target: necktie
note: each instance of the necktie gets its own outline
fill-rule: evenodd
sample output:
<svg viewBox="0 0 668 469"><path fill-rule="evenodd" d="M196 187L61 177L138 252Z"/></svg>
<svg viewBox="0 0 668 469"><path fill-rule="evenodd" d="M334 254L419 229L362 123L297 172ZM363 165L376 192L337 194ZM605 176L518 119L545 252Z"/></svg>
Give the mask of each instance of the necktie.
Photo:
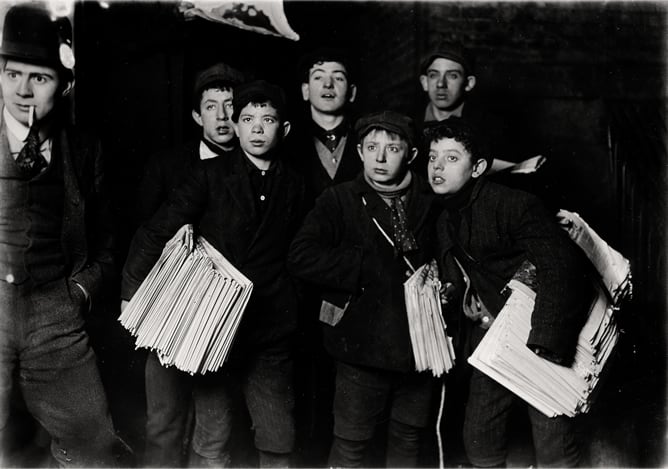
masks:
<svg viewBox="0 0 668 469"><path fill-rule="evenodd" d="M39 131L37 125L33 124L30 129L27 139L16 160L16 162L25 178L31 179L41 172L47 165L46 159L45 159L40 150L40 146Z"/></svg>
<svg viewBox="0 0 668 469"><path fill-rule="evenodd" d="M391 214L395 247L399 253L403 253L415 250L417 249L417 244L412 233L407 226L407 218L404 206L401 197L395 197L390 200Z"/></svg>

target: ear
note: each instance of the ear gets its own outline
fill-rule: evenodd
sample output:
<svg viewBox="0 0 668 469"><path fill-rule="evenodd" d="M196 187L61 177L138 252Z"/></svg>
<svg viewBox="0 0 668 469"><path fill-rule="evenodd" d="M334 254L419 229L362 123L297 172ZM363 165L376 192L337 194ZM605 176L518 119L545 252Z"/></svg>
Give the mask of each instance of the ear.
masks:
<svg viewBox="0 0 668 469"><path fill-rule="evenodd" d="M356 97L357 89L356 85L352 84L349 87L348 96L349 94L348 101L352 103L355 99Z"/></svg>
<svg viewBox="0 0 668 469"><path fill-rule="evenodd" d="M427 92L428 90L428 79L426 75L420 75L419 80L420 78L420 81L423 91Z"/></svg>
<svg viewBox="0 0 668 469"><path fill-rule="evenodd" d="M467 76L467 83L464 89L465 89L466 92L469 92L475 87L476 83L476 77L472 75L471 76Z"/></svg>
<svg viewBox="0 0 668 469"><path fill-rule="evenodd" d="M473 169L472 176L473 178L477 178L481 176L485 171L487 168L487 161L484 159L478 159L478 160L475 164Z"/></svg>
<svg viewBox="0 0 668 469"><path fill-rule="evenodd" d="M417 156L418 154L418 149L414 147L410 149L409 157L407 160L407 164L409 164L413 162Z"/></svg>
<svg viewBox="0 0 668 469"><path fill-rule="evenodd" d="M364 161L363 153L362 149L362 145L361 144L357 144L356 146L358 154L359 154L361 160Z"/></svg>
<svg viewBox="0 0 668 469"><path fill-rule="evenodd" d="M285 121L283 124L283 138L284 138L288 135L291 128L291 125L289 121Z"/></svg>
<svg viewBox="0 0 668 469"><path fill-rule="evenodd" d="M202 118L200 114L194 110L192 110L191 113L191 115L196 124L203 128L203 123Z"/></svg>
<svg viewBox="0 0 668 469"><path fill-rule="evenodd" d="M302 83L301 86L302 97L304 101L309 101L309 84L307 83Z"/></svg>
<svg viewBox="0 0 668 469"><path fill-rule="evenodd" d="M70 94L74 87L74 80L70 80L72 81L67 82L67 84L64 88L61 94L64 97L68 96Z"/></svg>

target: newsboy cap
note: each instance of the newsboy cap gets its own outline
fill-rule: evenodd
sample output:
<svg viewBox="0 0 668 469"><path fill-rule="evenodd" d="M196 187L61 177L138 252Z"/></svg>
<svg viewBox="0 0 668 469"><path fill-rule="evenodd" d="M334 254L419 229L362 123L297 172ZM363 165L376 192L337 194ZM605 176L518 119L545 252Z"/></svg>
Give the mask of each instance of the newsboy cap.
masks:
<svg viewBox="0 0 668 469"><path fill-rule="evenodd" d="M461 44L454 42L443 42L434 50L429 52L423 59L420 70L421 74L426 74L428 68L436 58L445 58L461 64L465 72L470 75L474 74L474 61L468 52Z"/></svg>
<svg viewBox="0 0 668 469"><path fill-rule="evenodd" d="M36 64L72 70L75 62L72 50L72 26L68 19L63 17L52 20L50 14L43 6L36 4L18 4L8 10L5 17L0 46L0 55L5 57Z"/></svg>
<svg viewBox="0 0 668 469"><path fill-rule="evenodd" d="M270 102L279 114L281 121L286 121L286 110L287 104L284 91L278 86L270 83L264 80L257 80L237 86L234 90L233 103L233 113L232 120L237 123L240 111L249 103L259 103Z"/></svg>
<svg viewBox="0 0 668 469"><path fill-rule="evenodd" d="M209 87L217 83L222 83L234 87L240 84L244 81L244 75L236 69L224 63L220 62L213 65L199 72L196 78L193 93L193 97L198 103L200 98L201 93Z"/></svg>
<svg viewBox="0 0 668 469"><path fill-rule="evenodd" d="M354 126L358 141L361 141L368 132L373 129L382 129L397 134L407 140L409 146L413 146L415 139L415 128L413 119L405 115L392 111L380 111L363 116L359 118Z"/></svg>

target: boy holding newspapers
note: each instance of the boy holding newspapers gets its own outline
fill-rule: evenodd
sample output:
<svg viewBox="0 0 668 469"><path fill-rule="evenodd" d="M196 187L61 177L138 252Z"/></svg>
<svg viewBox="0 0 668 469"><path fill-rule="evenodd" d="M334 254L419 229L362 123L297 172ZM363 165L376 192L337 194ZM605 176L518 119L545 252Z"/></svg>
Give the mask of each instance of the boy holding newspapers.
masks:
<svg viewBox="0 0 668 469"><path fill-rule="evenodd" d="M320 318L323 327L325 348L337 362L334 408L334 436L327 466L340 467L357 467L362 465L377 424L389 412L389 421L386 463L388 467L416 467L421 430L427 425L434 379L430 372L417 372L411 345L403 285L412 272L433 258L434 241L432 194L426 182L412 174L408 165L417 155L413 122L409 117L389 111L365 115L355 125L358 152L363 164L363 171L356 179L327 189L318 199L292 243L288 258L288 267L295 276L322 287L323 297Z"/></svg>
<svg viewBox="0 0 668 469"><path fill-rule="evenodd" d="M258 79L234 88L232 122L240 146L224 157L205 160L192 171L152 218L136 232L124 269L121 292L123 300L131 299L159 257L164 245L184 224L189 224L232 264L253 282L253 291L240 323L228 360L217 375L198 377L194 390L195 412L195 430L192 442L193 456L190 467L229 466L231 457L229 443L234 428L231 420L238 405L239 391L243 396L254 428L254 441L261 467L285 467L289 465L295 437L292 342L297 322L295 289L284 265L289 244L302 218L304 187L302 179L285 165L281 158L281 144L291 125L286 119L287 105L283 89Z"/></svg>
<svg viewBox="0 0 668 469"><path fill-rule="evenodd" d="M526 346L541 358L567 367L572 363L579 333L586 317L592 296L586 261L550 213L531 195L487 181L484 174L492 163L481 138L470 125L455 117L428 127L424 130L425 144L428 150L428 180L443 210L437 221L441 269L448 280L454 282L462 302L462 318L459 322L460 351L458 355L462 364L479 343L505 303L504 286L513 278L518 276L536 290L535 308L531 317L531 328ZM514 401L518 399L512 392L476 369L472 369L466 406L463 437L467 455L472 465L480 467L506 467L508 418ZM550 418L528 405L537 466L570 467L577 465L580 457L572 419L564 416Z"/></svg>

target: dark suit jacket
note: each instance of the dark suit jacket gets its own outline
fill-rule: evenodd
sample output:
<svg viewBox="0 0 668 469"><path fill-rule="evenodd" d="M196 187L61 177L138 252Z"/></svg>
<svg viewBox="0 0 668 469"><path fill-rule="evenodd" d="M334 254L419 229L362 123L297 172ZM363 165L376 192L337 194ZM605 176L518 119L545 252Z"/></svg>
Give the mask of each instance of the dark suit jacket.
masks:
<svg viewBox="0 0 668 469"><path fill-rule="evenodd" d="M114 223L111 216L108 194L105 188L101 145L99 141L78 131L70 125L63 125L54 131L52 153L61 155L63 164L64 202L61 241L66 260L66 264L70 271L70 278L83 286L93 302L102 292L106 282L110 282L114 277L114 262L113 258L114 240ZM0 112L0 151L10 153L5 126ZM5 106L0 98L0 110ZM64 122L67 117L63 117L59 122Z"/></svg>
<svg viewBox="0 0 668 469"><path fill-rule="evenodd" d="M317 201L291 245L289 257L289 267L294 275L323 289L323 297L332 302L339 301L342 292L350 302L342 319L334 326L323 323L325 347L332 356L341 361L388 370L406 371L415 370L410 341L403 289L408 268L401 257L396 256L392 247L373 223L371 216L375 217L391 237L392 230L390 209L375 191L368 185L361 174L356 179L327 189ZM406 256L416 268L433 257L434 238L432 204L433 196L429 187L422 179L414 177L407 206L408 224L416 239L419 250ZM363 196L368 206L363 205Z"/></svg>
<svg viewBox="0 0 668 469"><path fill-rule="evenodd" d="M158 209L167 198L170 192L180 184L193 165L199 161L199 150L200 140L193 140L176 149L172 149L151 155L145 165L143 177L139 186L136 214L139 224L148 220Z"/></svg>
<svg viewBox="0 0 668 469"><path fill-rule="evenodd" d="M437 223L441 253L442 266L447 263L447 256L455 254L464 266L485 306L496 316L506 300L500 295L503 288L526 259L536 266L537 294L528 345L542 347L568 362L573 357L578 336L592 297L589 280L589 267L586 260L538 199L529 194L482 179L476 182L469 200L457 209L444 210ZM458 252L457 243L464 252Z"/></svg>
<svg viewBox="0 0 668 469"><path fill-rule="evenodd" d="M357 142L355 134L352 130L348 130L346 143L339 166L334 178L331 179L321 163L314 142L314 137L310 131L311 122L306 122L296 128L296 132L289 137L291 150L289 163L297 172L303 176L306 186L306 195L307 205L310 209L318 196L327 188L336 184L354 179L362 169L362 163L356 148Z"/></svg>
<svg viewBox="0 0 668 469"><path fill-rule="evenodd" d="M197 234L203 236L254 284L252 296L241 323L236 343L249 344L266 343L282 339L294 331L296 324L296 300L293 285L284 266L289 243L301 220L304 192L302 179L278 160L268 208L261 219L255 208L245 154L238 148L225 157L206 160L194 166L192 171L150 220L139 228L133 239L123 273L121 293L123 299L130 299L159 257L165 244L183 224L194 224Z"/></svg>

